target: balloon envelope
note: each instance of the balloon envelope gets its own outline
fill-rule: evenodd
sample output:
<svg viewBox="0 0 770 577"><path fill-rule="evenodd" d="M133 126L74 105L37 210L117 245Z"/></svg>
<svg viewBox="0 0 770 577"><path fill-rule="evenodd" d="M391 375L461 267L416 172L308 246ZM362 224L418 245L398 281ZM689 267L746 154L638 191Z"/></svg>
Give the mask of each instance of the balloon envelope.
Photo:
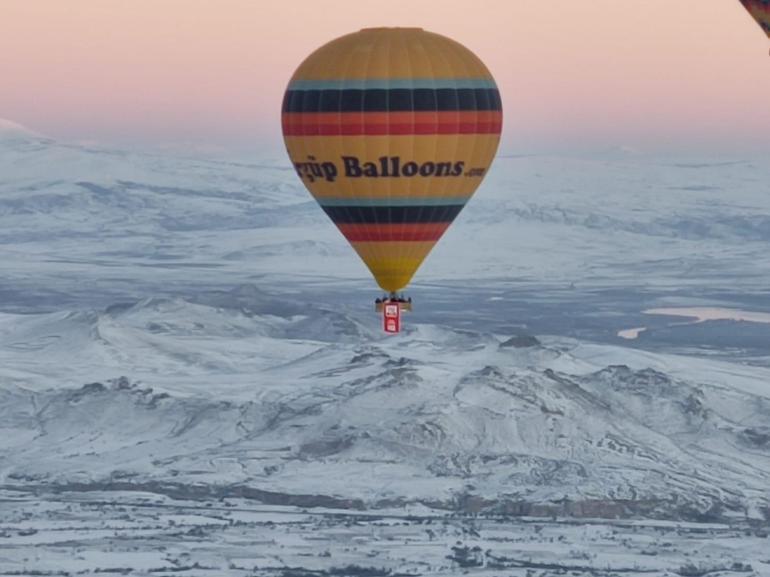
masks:
<svg viewBox="0 0 770 577"><path fill-rule="evenodd" d="M743 5L770 38L770 0L740 0Z"/></svg>
<svg viewBox="0 0 770 577"><path fill-rule="evenodd" d="M316 50L300 65L290 81L283 100L282 127L287 150L295 169L307 188L363 260L382 289L391 293L402 289L477 188L495 156L502 126L502 108L498 89L487 67L471 52L454 40L416 28L378 28L364 30L338 38Z"/></svg>

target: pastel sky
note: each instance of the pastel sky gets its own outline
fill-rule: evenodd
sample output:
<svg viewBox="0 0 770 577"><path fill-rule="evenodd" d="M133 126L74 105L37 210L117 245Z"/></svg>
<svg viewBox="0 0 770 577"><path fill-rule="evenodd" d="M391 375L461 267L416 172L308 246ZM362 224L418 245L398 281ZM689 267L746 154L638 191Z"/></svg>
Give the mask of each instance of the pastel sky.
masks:
<svg viewBox="0 0 770 577"><path fill-rule="evenodd" d="M337 36L369 26L417 26L452 37L470 48L487 64L501 87L505 116L503 151L629 146L640 149L669 148L766 149L770 143L770 43L736 0L85 0L0 0L0 116L60 139L160 145L180 143L231 148L259 145L281 146L279 114L282 92L295 67L314 49Z"/></svg>

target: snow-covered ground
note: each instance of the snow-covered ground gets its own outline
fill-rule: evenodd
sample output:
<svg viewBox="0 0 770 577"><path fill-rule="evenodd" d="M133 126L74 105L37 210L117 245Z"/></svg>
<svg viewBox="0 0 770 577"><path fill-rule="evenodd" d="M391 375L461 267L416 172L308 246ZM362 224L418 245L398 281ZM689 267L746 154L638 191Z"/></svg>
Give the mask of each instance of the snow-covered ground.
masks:
<svg viewBox="0 0 770 577"><path fill-rule="evenodd" d="M770 574L770 325L720 320L681 324L643 314L654 308L729 307L760 315L769 312L770 162L754 158L705 159L657 158L616 152L590 158L502 156L479 192L419 272L412 290L417 308L398 337L384 337L371 304L377 289L344 240L312 201L284 159L243 162L153 155L59 143L6 121L0 126L0 575L78 573L187 574L372 575L468 572L548 575L564 569L577 574ZM630 342L617 333L634 326L647 328Z"/></svg>
<svg viewBox="0 0 770 577"><path fill-rule="evenodd" d="M246 162L160 156L66 144L0 127L0 238L4 255L1 291L9 291L8 305L38 307L48 300L53 309L67 303L97 302L106 306L119 297L141 297L249 283L264 285L332 286L370 291L376 288L351 249L305 190L285 158ZM522 287L537 293L544 287L621 287L625 290L734 290L740 278L740 293L767 295L770 266L766 248L770 237L770 162L765 158L671 159L612 152L588 158L500 156L481 188L418 272L413 288L448 285Z"/></svg>
<svg viewBox="0 0 770 577"><path fill-rule="evenodd" d="M531 518L448 516L421 508L354 512L330 509L311 511L285 506L267 506L234 497L208 502L174 500L153 494L108 492L85 495L68 493L31 498L10 494L3 505L5 517L0 533L1 554L8 567L35 567L13 575L189 575L213 577L306 576L391 577L397 575L449 575L539 577L559 575L606 577L624 575L687 576L700 575L739 576L768 574L767 530L746 525L655 521L548 520Z"/></svg>

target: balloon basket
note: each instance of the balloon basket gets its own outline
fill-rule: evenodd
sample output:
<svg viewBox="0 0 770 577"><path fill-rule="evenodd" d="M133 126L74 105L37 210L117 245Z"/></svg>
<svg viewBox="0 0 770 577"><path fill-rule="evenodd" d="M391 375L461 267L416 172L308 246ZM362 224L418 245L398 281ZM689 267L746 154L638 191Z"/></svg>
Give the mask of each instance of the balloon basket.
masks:
<svg viewBox="0 0 770 577"><path fill-rule="evenodd" d="M404 311L413 311L411 300L400 300L383 299L375 302L375 311L379 313L383 312L386 304L394 303L399 305L399 310L403 312Z"/></svg>
<svg viewBox="0 0 770 577"><path fill-rule="evenodd" d="M383 299L377 299L375 306L376 311L382 313L383 329L386 333L394 334L401 332L401 313L404 311L412 311L412 306L411 299L406 299L402 297L395 296L391 296Z"/></svg>

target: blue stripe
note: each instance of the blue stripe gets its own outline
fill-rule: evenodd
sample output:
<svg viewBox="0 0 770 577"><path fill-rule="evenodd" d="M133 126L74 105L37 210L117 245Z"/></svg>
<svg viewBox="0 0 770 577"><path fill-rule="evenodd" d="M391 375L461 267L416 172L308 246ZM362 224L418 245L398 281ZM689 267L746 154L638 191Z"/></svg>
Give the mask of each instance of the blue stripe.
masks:
<svg viewBox="0 0 770 577"><path fill-rule="evenodd" d="M336 224L355 224L438 223L447 223L452 222L462 209L464 205L416 206L394 206L380 207L358 205L350 208L346 207L324 206L323 210Z"/></svg>
<svg viewBox="0 0 770 577"><path fill-rule="evenodd" d="M356 112L431 111L466 110L501 110L502 105L498 89L483 88L418 88L412 89L396 88L394 89L358 89L288 90L284 96L282 110L287 113Z"/></svg>
<svg viewBox="0 0 770 577"><path fill-rule="evenodd" d="M409 78L403 79L393 78L391 79L353 79L331 80L295 80L289 83L287 90L336 90L357 89L361 90L376 89L418 89L422 88L435 89L455 89L472 88L493 89L498 88L492 78L439 78L435 79L427 78Z"/></svg>
<svg viewBox="0 0 770 577"><path fill-rule="evenodd" d="M386 207L409 206L444 206L453 205L464 206L470 197L411 197L379 198L362 198L318 198L317 201L323 207L343 207L347 206Z"/></svg>

